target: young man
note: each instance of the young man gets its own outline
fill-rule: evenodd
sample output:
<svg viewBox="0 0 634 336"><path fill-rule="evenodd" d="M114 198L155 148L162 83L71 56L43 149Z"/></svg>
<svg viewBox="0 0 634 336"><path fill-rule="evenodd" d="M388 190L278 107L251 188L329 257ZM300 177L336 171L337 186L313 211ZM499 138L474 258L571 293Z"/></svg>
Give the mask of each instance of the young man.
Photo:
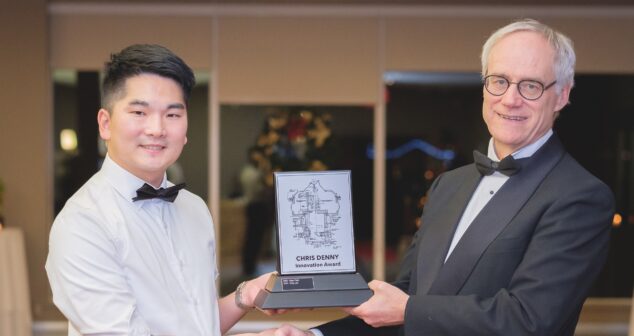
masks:
<svg viewBox="0 0 634 336"><path fill-rule="evenodd" d="M327 335L573 335L582 305L607 256L610 226L614 205L613 195L608 187L581 167L565 150L552 129L559 112L567 103L574 79L575 56L570 39L535 20L522 20L498 29L485 43L482 54L483 100L482 114L491 136L487 155L474 153L476 163L440 175L430 188L422 219L422 225L405 257L398 279L392 284L376 280L368 284L375 294L368 301L346 311L355 316L320 326L314 333ZM304 335L303 331L286 325L278 331L278 335Z"/></svg>
<svg viewBox="0 0 634 336"><path fill-rule="evenodd" d="M87 334L112 335L221 335L237 322L253 304L254 296L266 283L268 274L241 284L236 292L218 300L215 284L217 274L213 222L205 202L179 185L173 186L166 178L166 169L176 161L187 141L187 103L194 81L193 72L181 59L166 48L156 45L133 45L112 56L106 65L101 108L97 115L100 135L107 144L108 152L101 169L70 198L55 220L50 235L50 248L46 266L55 304L69 320L69 335Z"/></svg>

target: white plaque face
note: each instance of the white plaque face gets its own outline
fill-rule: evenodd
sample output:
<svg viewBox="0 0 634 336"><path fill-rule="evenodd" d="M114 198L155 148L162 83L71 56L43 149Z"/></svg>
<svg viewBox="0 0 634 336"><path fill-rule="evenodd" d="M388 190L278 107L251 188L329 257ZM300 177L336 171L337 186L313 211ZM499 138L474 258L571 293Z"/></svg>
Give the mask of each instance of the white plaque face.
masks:
<svg viewBox="0 0 634 336"><path fill-rule="evenodd" d="M280 271L281 275L294 274L335 273L350 273L356 271L354 251L354 243L352 213L351 182L350 171L324 171L320 172L295 172L275 173L277 212L277 222Z"/></svg>

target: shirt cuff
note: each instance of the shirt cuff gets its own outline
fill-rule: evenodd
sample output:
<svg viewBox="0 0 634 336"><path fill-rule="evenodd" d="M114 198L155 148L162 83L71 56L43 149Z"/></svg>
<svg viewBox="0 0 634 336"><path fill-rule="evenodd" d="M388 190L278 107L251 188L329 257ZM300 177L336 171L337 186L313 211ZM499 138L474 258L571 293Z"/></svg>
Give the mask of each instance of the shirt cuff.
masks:
<svg viewBox="0 0 634 336"><path fill-rule="evenodd" d="M323 333L318 329L312 328L308 330L310 331L316 336L324 336Z"/></svg>

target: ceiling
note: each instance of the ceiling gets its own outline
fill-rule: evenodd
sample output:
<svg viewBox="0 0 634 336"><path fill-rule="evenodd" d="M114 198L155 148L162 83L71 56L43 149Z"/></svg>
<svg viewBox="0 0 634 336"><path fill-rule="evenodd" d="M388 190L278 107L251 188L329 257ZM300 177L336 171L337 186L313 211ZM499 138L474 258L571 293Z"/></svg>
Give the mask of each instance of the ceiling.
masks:
<svg viewBox="0 0 634 336"><path fill-rule="evenodd" d="M386 6L393 5L426 5L445 6L458 5L467 6L490 5L513 6L634 6L634 0L392 0L388 1L384 0L177 0L66 0L48 0L49 3L97 3L140 4L156 3L165 4L215 4L238 5L328 5L382 5Z"/></svg>

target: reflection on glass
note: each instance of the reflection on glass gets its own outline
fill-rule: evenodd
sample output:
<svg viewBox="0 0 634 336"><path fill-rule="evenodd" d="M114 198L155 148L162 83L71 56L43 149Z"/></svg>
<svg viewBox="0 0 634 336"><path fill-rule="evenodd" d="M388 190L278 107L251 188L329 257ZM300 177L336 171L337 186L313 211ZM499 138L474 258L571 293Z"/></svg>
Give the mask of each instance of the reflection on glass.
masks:
<svg viewBox="0 0 634 336"><path fill-rule="evenodd" d="M73 152L78 149L77 148L77 135L74 129L63 129L60 133L60 146L64 151L69 152Z"/></svg>
<svg viewBox="0 0 634 336"><path fill-rule="evenodd" d="M421 224L420 219L426 200L425 193L436 177L443 172L470 162L470 154L473 149L486 146L488 136L480 115L482 91L479 73L407 73L386 73L385 79L388 84L387 118L386 179L386 213L386 279L390 281L395 279L404 252L411 240L412 236Z"/></svg>
<svg viewBox="0 0 634 336"><path fill-rule="evenodd" d="M372 175L372 162L366 155L366 149L372 140L372 123L373 107L341 106L301 106L223 105L221 109L221 198L221 291L225 294L231 292L241 280L275 269L276 255L274 216L273 171L333 170L346 169L352 170L355 235L359 237L371 232L371 227Z"/></svg>

